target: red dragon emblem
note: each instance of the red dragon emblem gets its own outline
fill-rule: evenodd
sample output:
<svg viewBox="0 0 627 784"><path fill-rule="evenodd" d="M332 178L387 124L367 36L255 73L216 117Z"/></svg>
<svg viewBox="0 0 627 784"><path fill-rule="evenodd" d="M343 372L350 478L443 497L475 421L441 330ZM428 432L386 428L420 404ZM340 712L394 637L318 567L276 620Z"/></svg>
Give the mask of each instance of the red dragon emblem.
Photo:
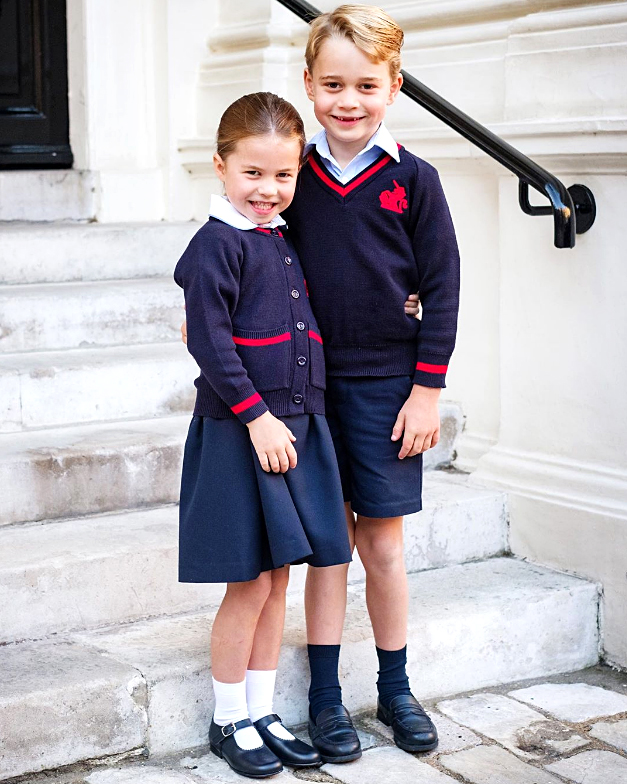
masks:
<svg viewBox="0 0 627 784"><path fill-rule="evenodd" d="M406 197L406 192L405 188L401 186L394 179L393 183L395 187L394 190L386 190L381 193L379 197L382 208L397 213L403 213L404 210L408 208L408 203Z"/></svg>

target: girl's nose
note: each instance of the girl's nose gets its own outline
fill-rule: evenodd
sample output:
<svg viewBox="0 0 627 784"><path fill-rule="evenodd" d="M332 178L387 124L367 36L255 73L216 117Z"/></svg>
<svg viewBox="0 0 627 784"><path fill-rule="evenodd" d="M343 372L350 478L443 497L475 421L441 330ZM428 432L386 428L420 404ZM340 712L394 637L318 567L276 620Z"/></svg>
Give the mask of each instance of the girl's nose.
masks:
<svg viewBox="0 0 627 784"><path fill-rule="evenodd" d="M276 183L270 179L268 180L259 181L257 190L259 194L268 197L274 196L277 192L277 188Z"/></svg>

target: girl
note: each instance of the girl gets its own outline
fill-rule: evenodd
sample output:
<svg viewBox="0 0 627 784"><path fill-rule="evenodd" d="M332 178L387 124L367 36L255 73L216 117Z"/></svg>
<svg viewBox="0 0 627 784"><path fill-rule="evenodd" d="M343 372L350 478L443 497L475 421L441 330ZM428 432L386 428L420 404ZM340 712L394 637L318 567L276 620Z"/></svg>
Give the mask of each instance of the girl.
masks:
<svg viewBox="0 0 627 784"><path fill-rule="evenodd" d="M212 627L211 648L215 709L210 731L210 749L243 776L264 777L281 772L282 763L296 767L320 765L319 753L289 734L271 708L284 620L289 564L305 562L319 568L351 561L340 480L333 446L324 415L325 374L322 339L310 308L302 270L279 213L293 198L305 140L302 119L289 103L268 92L243 96L225 111L218 129L214 166L227 198L212 196L209 221L195 235L176 267L174 279L184 289L188 321L188 348L200 367L195 408L185 448L180 503L180 550L179 579L184 582L227 582L226 593Z"/></svg>

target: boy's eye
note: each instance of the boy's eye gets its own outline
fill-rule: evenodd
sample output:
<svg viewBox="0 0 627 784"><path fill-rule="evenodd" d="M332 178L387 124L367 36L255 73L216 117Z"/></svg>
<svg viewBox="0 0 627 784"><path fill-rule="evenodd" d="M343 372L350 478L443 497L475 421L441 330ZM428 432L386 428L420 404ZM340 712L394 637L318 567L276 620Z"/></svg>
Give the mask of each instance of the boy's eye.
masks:
<svg viewBox="0 0 627 784"><path fill-rule="evenodd" d="M363 89L368 90L372 90L376 89L376 85L372 84L363 84L362 87Z"/></svg>
<svg viewBox="0 0 627 784"><path fill-rule="evenodd" d="M335 89L341 86L336 82L327 82L324 86L330 89Z"/></svg>

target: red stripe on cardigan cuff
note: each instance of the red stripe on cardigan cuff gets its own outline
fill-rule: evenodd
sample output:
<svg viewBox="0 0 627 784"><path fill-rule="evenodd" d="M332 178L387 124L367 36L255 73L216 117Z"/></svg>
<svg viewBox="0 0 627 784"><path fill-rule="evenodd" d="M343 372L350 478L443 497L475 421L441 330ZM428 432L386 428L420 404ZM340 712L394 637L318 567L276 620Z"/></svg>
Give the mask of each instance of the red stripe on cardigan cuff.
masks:
<svg viewBox="0 0 627 784"><path fill-rule="evenodd" d="M323 341L320 335L311 330L309 330L308 334L309 338L313 339L321 344L323 343Z"/></svg>
<svg viewBox="0 0 627 784"><path fill-rule="evenodd" d="M250 408L262 400L262 399L259 393L256 393L251 396L245 400L234 406L230 408L234 414L238 414Z"/></svg>
<svg viewBox="0 0 627 784"><path fill-rule="evenodd" d="M262 346L271 345L291 340L291 334L287 332L276 336L267 338L242 338L233 336L233 341L236 345L255 346Z"/></svg>
<svg viewBox="0 0 627 784"><path fill-rule="evenodd" d="M449 365L439 365L421 362L417 362L416 369L424 372L438 374L446 374Z"/></svg>

